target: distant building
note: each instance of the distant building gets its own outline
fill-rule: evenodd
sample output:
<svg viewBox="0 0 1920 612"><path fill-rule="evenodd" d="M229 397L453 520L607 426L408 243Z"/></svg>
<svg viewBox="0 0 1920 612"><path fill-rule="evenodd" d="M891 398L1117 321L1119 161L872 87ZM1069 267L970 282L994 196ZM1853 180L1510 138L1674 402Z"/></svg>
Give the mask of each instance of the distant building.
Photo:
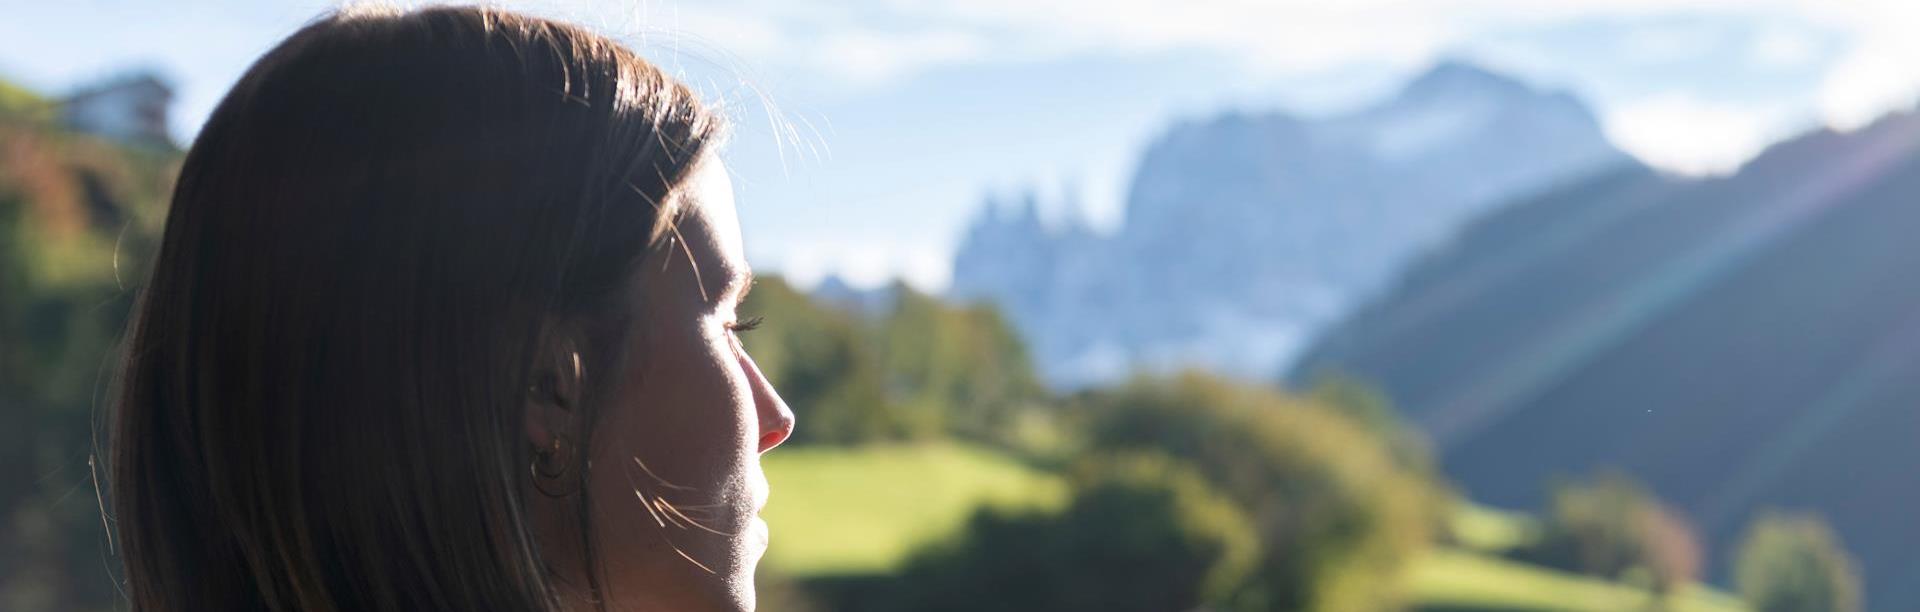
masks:
<svg viewBox="0 0 1920 612"><path fill-rule="evenodd" d="M174 94L170 86L153 73L137 72L81 89L60 102L60 121L72 129L130 143L171 146L172 142L168 134L168 113Z"/></svg>

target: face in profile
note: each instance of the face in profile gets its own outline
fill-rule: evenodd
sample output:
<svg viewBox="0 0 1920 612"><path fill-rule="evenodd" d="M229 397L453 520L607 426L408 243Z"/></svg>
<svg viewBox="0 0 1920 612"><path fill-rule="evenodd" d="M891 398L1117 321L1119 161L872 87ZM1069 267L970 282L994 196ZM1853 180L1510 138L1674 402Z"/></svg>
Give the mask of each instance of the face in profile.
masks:
<svg viewBox="0 0 1920 612"><path fill-rule="evenodd" d="M146 287L139 291L116 382L109 482L129 601L141 610L262 609L745 610L754 607L752 573L769 540L758 515L769 495L758 457L790 435L793 417L741 347L735 312L750 283L726 169L712 154L725 124L690 89L613 40L570 25L483 7L402 8L370 5L344 8L309 24L259 58L213 111L181 164Z"/></svg>
<svg viewBox="0 0 1920 612"><path fill-rule="evenodd" d="M595 427L591 452L594 543L610 610L750 610L754 607L753 570L768 545L768 531L759 514L770 494L758 458L790 435L795 418L740 344L736 310L751 284L727 173L719 159L707 158L676 196L685 199L676 230L643 266L634 303L643 305L632 340L634 357Z"/></svg>

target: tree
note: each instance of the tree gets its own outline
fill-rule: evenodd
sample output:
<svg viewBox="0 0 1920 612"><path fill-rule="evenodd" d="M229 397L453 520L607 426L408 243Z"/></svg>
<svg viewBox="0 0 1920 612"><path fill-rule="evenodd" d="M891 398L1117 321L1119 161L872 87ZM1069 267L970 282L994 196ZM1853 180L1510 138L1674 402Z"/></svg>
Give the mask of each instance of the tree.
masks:
<svg viewBox="0 0 1920 612"><path fill-rule="evenodd" d="M847 444L908 438L938 427L896 409L886 401L880 361L865 339L860 322L847 313L821 306L777 277L762 276L739 311L742 318L763 317L763 328L745 335L742 341L761 370L799 417L792 440L796 443L822 443Z"/></svg>
<svg viewBox="0 0 1920 612"><path fill-rule="evenodd" d="M1250 578L1221 609L1359 611L1398 608L1398 572L1430 541L1436 493L1425 476L1409 469L1375 430L1334 408L1269 389L1237 385L1195 373L1172 379L1139 379L1120 389L1083 395L1076 410L1085 420L1093 448L1110 452L1162 451L1188 462L1248 516L1263 553Z"/></svg>
<svg viewBox="0 0 1920 612"><path fill-rule="evenodd" d="M1694 531L1678 513L1668 508L1626 476L1609 472L1590 482L1561 483L1555 487L1551 508L1540 540L1516 553L1521 559L1548 567L1615 580L1642 575L1656 592L1666 593L1698 579L1701 563L1701 549Z"/></svg>
<svg viewBox="0 0 1920 612"><path fill-rule="evenodd" d="M741 317L764 316L764 327L743 339L758 365L800 417L793 442L847 444L956 435L989 442L1006 442L1020 415L1046 395L1014 331L988 306L953 307L899 284L892 289L897 298L886 312L871 316L825 305L772 275L762 276L741 311Z"/></svg>
<svg viewBox="0 0 1920 612"><path fill-rule="evenodd" d="M1688 584L1699 580L1704 563L1701 543L1691 523L1665 505L1656 503L1648 509L1641 526L1646 548L1645 559L1654 591L1660 594L1670 594Z"/></svg>
<svg viewBox="0 0 1920 612"><path fill-rule="evenodd" d="M1410 470L1431 476L1435 474L1430 445L1420 430L1407 424L1384 393L1359 379L1334 370L1324 370L1316 374L1306 392L1309 400L1345 415L1371 430L1386 441L1395 458Z"/></svg>
<svg viewBox="0 0 1920 612"><path fill-rule="evenodd" d="M1831 529L1818 516L1765 512L1750 525L1737 553L1735 580L1738 592L1757 612L1856 612L1862 608L1861 595L1862 585L1853 561Z"/></svg>
<svg viewBox="0 0 1920 612"><path fill-rule="evenodd" d="M877 325L875 343L879 347L889 402L941 413L947 431L969 439L1005 443L1021 411L1045 396L1025 348L1014 331L992 306L981 304L956 307L899 283L891 288L897 299Z"/></svg>
<svg viewBox="0 0 1920 612"><path fill-rule="evenodd" d="M103 400L112 369L113 345L123 329L137 283L141 282L165 215L164 203L178 160L177 151L131 151L97 139L65 133L0 110L0 224L0 599L13 609L109 609L117 600L112 578L100 562L108 547L92 473L97 420L105 414ZM0 83L0 99L18 94Z"/></svg>
<svg viewBox="0 0 1920 612"><path fill-rule="evenodd" d="M885 609L935 612L986 610L1026 611L1083 610L1158 612L1186 610L1227 599L1241 585L1257 556L1252 529L1230 501L1210 489L1196 472L1163 455L1139 454L1086 461L1073 471L1075 494L1065 511L1009 513L988 508L977 513L959 540L918 553L894 585L894 601Z"/></svg>

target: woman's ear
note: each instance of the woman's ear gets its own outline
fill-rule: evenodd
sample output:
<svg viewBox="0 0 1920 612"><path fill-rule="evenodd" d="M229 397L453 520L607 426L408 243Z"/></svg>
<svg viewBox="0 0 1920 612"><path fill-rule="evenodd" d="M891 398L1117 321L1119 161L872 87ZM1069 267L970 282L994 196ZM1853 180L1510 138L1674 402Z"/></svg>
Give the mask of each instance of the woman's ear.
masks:
<svg viewBox="0 0 1920 612"><path fill-rule="evenodd" d="M573 495L581 486L579 478L584 472L579 464L583 449L578 446L584 439L579 433L583 416L580 409L584 386L584 371L578 344L569 340L545 345L556 350L542 350L530 377L531 383L527 391L524 425L532 453L532 460L529 466L532 487L548 497L561 498Z"/></svg>
<svg viewBox="0 0 1920 612"><path fill-rule="evenodd" d="M551 448L556 435L563 435L574 426L584 387L584 372L581 357L573 341L548 342L549 348L542 350L531 375L525 401L524 422L529 442L537 449Z"/></svg>

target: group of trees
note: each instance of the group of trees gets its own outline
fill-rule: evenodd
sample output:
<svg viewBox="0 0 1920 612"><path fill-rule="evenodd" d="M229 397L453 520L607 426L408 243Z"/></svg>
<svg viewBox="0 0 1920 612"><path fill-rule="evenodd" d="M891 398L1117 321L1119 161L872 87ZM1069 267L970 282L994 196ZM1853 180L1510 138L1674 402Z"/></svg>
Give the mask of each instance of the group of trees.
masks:
<svg viewBox="0 0 1920 612"><path fill-rule="evenodd" d="M989 307L951 305L901 286L892 287L887 304L862 310L827 306L773 276L762 276L741 314L766 319L745 341L760 366L802 417L795 444L852 444L954 437L987 442L1065 475L1072 492L1064 506L1049 510L981 509L960 534L920 551L899 573L875 584L826 587L819 608L838 610L1188 610L1380 610L1400 604L1397 574L1430 541L1439 503L1423 445L1401 426L1380 397L1352 381L1331 379L1305 396L1193 374L1169 378L1141 378L1124 386L1053 399L1040 387L1017 338ZM1034 422L1053 433L1043 445L1020 433ZM795 597L789 585L768 582L789 606Z"/></svg>
<svg viewBox="0 0 1920 612"><path fill-rule="evenodd" d="M131 300L164 212L161 204L177 164L177 152L132 149L61 131L50 123L49 106L23 90L0 82L0 609L108 609L115 602L102 517L97 502L93 457L104 392L113 371L112 349L122 331Z"/></svg>
<svg viewBox="0 0 1920 612"><path fill-rule="evenodd" d="M1682 516L1621 473L1606 473L1590 481L1558 483L1540 533L1531 543L1513 552L1516 558L1548 567L1646 586L1657 596L1664 597L1701 578L1704 563L1702 542ZM1734 560L1734 583L1741 598L1757 612L1855 612L1861 609L1860 580L1854 564L1833 532L1817 516L1767 511L1757 517L1739 543Z"/></svg>
<svg viewBox="0 0 1920 612"><path fill-rule="evenodd" d="M806 407L804 423L796 429L793 443L851 444L936 438L949 435L1006 445L1020 428L1017 418L1045 396L1023 346L994 309L984 306L952 307L902 284L887 289L879 312L864 313L826 305L797 290L777 276L763 274L741 309L741 317L763 317L764 325L743 340L759 366L791 405Z"/></svg>
<svg viewBox="0 0 1920 612"><path fill-rule="evenodd" d="M1591 482L1564 482L1555 487L1542 534L1532 543L1516 552L1516 557L1543 566L1610 579L1644 584L1662 595L1699 579L1703 563L1701 545L1693 529L1682 517L1622 474L1608 473Z"/></svg>
<svg viewBox="0 0 1920 612"><path fill-rule="evenodd" d="M1074 493L1066 509L1054 513L983 510L956 540L926 551L912 562L892 590L896 610L1113 610L1117 611L1214 610L1382 610L1399 604L1397 572L1427 544L1436 497L1427 480L1410 470L1378 436L1336 407L1270 390L1190 374L1176 378L1142 378L1124 387L1078 395L1060 409L1079 438L1065 453Z"/></svg>
<svg viewBox="0 0 1920 612"><path fill-rule="evenodd" d="M748 313L779 318L748 341L761 365L818 430L800 442L848 444L954 436L992 441L1068 475L1073 495L1064 507L1051 510L982 508L960 534L922 550L897 574L857 588L834 588L817 608L841 610L1389 610L1404 607L1398 573L1434 540L1448 496L1422 439L1399 421L1383 397L1357 381L1328 376L1300 395L1196 374L1138 378L1123 386L1048 399L1028 372L1018 343L989 309L955 307L896 286L893 305L865 314L824 305L773 277L755 291ZM1593 480L1558 483L1536 537L1509 554L1532 564L1643 586L1662 599L1703 578L1704 546L1683 516L1622 474L1605 474ZM1814 518L1762 518L1742 546L1738 579L1741 594L1761 611L1857 611L1859 582L1838 542ZM1039 414L1069 440L1036 449L1005 433ZM778 590L789 603L805 591Z"/></svg>
<svg viewBox="0 0 1920 612"><path fill-rule="evenodd" d="M1059 512L985 510L976 514L961 538L925 550L909 564L873 609L941 611L1006 610L1075 610L1150 611L1187 610L1202 602L1225 604L1233 602L1246 585L1260 557L1256 531L1243 512L1191 468L1160 454L1103 457L1083 462L1073 470L1074 495L1069 506Z"/></svg>
<svg viewBox="0 0 1920 612"><path fill-rule="evenodd" d="M1140 379L1126 386L1051 399L1037 381L1019 341L992 308L950 305L896 284L883 304L863 310L825 305L773 276L762 276L741 313L766 319L745 341L759 365L803 417L796 444L852 444L952 437L987 442L1064 473L1073 489L1070 501L1057 510L981 510L960 535L923 551L883 588L857 589L823 606L835 610L1185 610L1204 604L1220 610L1382 610L1398 599L1393 575L1428 542L1436 505L1423 447L1404 436L1381 398L1350 382L1329 383L1307 397L1198 375ZM1057 434L1051 444L1036 444L1023 432L1035 423Z"/></svg>

